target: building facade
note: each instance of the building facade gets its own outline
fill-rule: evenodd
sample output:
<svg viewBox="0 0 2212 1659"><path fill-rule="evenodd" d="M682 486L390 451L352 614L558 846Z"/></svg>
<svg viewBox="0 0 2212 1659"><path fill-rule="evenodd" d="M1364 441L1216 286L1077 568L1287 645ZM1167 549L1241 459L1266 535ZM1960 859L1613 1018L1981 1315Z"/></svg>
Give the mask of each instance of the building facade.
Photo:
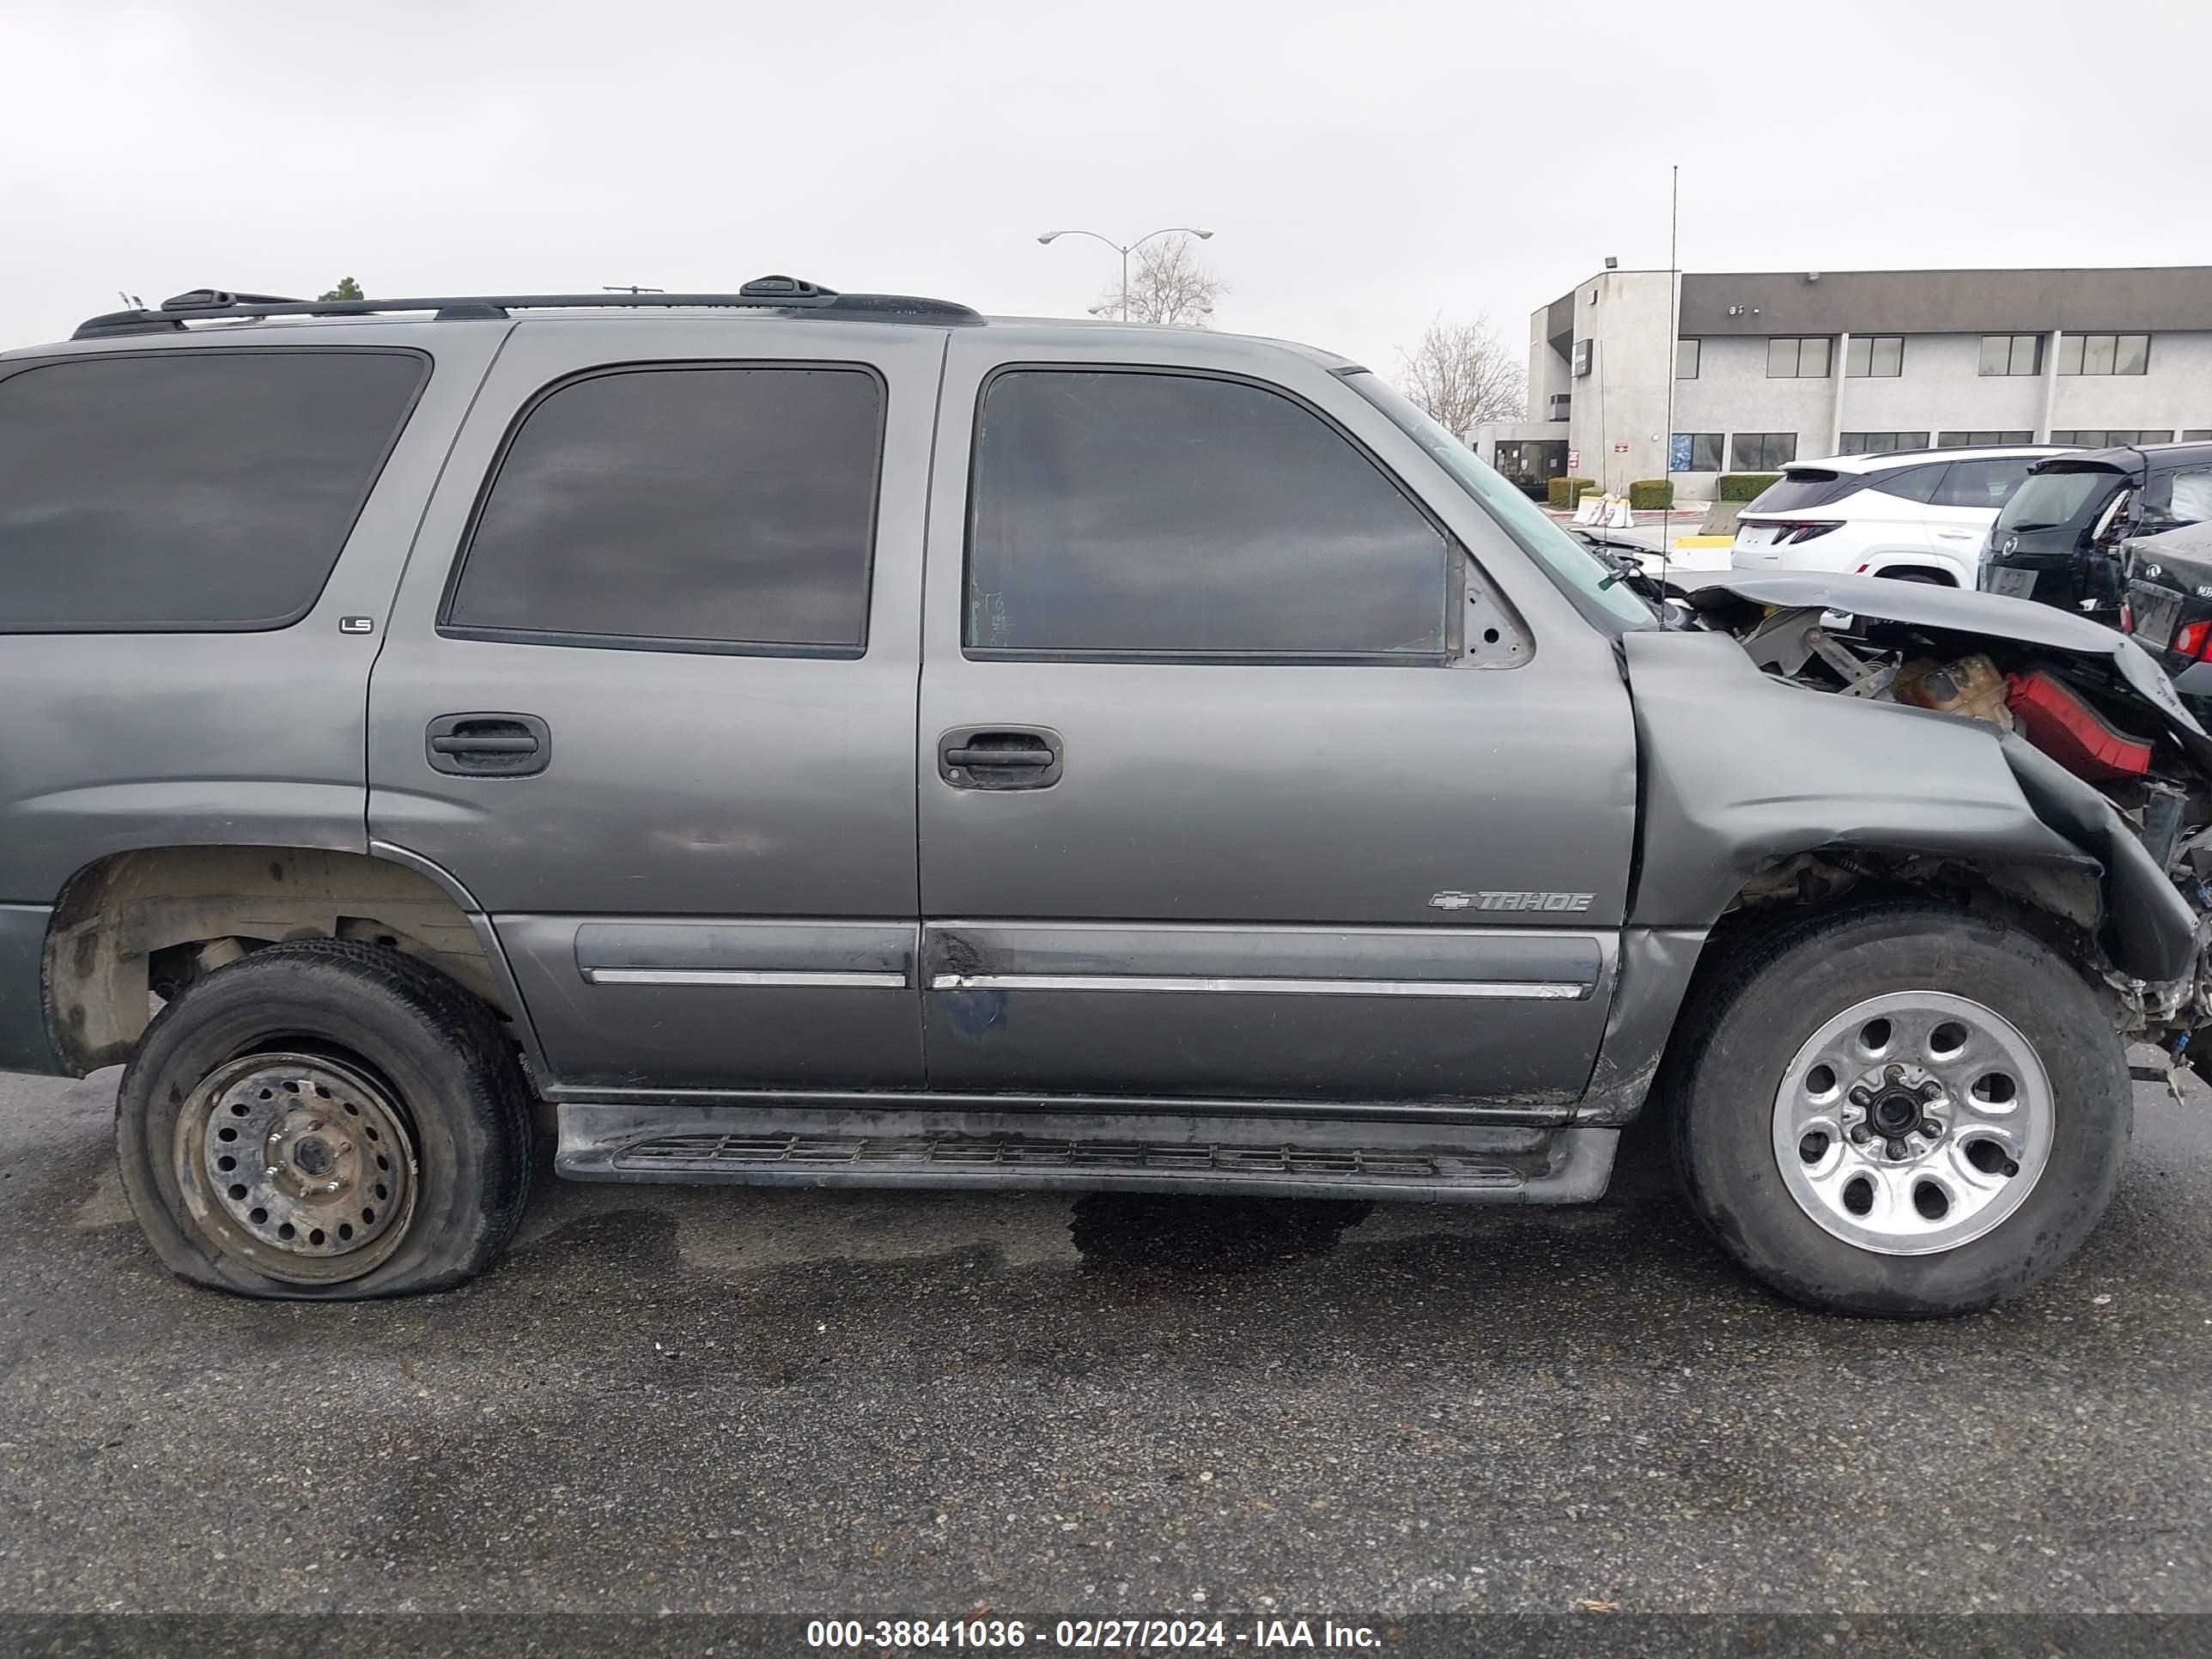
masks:
<svg viewBox="0 0 2212 1659"><path fill-rule="evenodd" d="M1503 471L1534 490L1548 477L1573 472L1622 494L1631 481L1673 476L1682 498L1707 498L1722 473L1770 471L1785 462L1850 453L2003 443L2112 444L2212 437L2212 266L2164 268L1702 274L1607 270L1531 315L1528 419L1479 428L1477 447Z"/></svg>

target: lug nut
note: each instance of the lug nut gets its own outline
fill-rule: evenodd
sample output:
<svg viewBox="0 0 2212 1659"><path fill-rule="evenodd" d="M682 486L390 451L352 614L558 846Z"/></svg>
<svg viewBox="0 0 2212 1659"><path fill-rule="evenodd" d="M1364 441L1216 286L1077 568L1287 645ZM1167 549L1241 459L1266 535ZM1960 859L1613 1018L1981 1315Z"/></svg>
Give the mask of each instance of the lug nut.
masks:
<svg viewBox="0 0 2212 1659"><path fill-rule="evenodd" d="M1871 1093L1863 1085L1852 1087L1849 1093L1849 1098L1851 1103L1863 1108L1871 1103Z"/></svg>
<svg viewBox="0 0 2212 1659"><path fill-rule="evenodd" d="M1863 1145L1871 1139L1869 1130L1863 1125L1852 1127L1849 1132L1849 1137L1856 1144Z"/></svg>
<svg viewBox="0 0 2212 1659"><path fill-rule="evenodd" d="M1923 1084L1918 1091L1921 1098L1924 1101L1933 1100L1940 1097L1942 1092L1941 1085L1931 1079Z"/></svg>
<svg viewBox="0 0 2212 1659"><path fill-rule="evenodd" d="M1893 1139L1887 1144L1888 1157L1893 1161L1901 1161L1908 1156L1908 1148L1905 1141L1901 1139Z"/></svg>
<svg viewBox="0 0 2212 1659"><path fill-rule="evenodd" d="M1940 1139L1942 1132L1941 1124L1930 1120L1923 1120L1917 1127L1917 1133L1933 1141Z"/></svg>
<svg viewBox="0 0 2212 1659"><path fill-rule="evenodd" d="M1893 1063L1885 1068L1884 1075L1888 1081L1894 1083L1901 1080L1904 1074L1904 1069L1901 1064Z"/></svg>

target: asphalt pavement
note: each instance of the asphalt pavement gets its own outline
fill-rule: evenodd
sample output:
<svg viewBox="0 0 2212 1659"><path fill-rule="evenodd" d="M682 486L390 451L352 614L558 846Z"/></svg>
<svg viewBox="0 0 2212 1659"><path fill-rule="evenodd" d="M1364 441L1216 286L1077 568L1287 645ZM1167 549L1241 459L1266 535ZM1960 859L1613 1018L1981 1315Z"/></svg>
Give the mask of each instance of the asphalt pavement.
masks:
<svg viewBox="0 0 2212 1659"><path fill-rule="evenodd" d="M1854 1609L1894 1613L2212 1611L2212 1097L2139 1088L2135 1162L2104 1228L2055 1282L1991 1315L1918 1325L1844 1320L1781 1304L1720 1258L1638 1145L1604 1204L1562 1212L543 1185L514 1254L486 1279L446 1297L361 1305L256 1304L185 1286L141 1243L112 1171L111 1073L81 1084L0 1077L0 1610L770 1612L867 1618L1017 1608L1151 1615Z"/></svg>

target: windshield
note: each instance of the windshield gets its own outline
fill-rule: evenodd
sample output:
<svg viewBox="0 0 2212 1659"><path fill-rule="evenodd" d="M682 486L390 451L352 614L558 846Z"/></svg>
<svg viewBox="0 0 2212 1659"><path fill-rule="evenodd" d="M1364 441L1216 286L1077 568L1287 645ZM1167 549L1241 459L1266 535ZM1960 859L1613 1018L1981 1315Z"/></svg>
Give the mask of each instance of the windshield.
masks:
<svg viewBox="0 0 2212 1659"><path fill-rule="evenodd" d="M1656 619L1651 607L1619 580L1616 566L1565 532L1520 491L1441 425L1370 372L1362 370L1342 375L1345 381L1417 441L1522 550L1539 561L1586 611L1598 610L1617 623L1649 627Z"/></svg>
<svg viewBox="0 0 2212 1659"><path fill-rule="evenodd" d="M2086 525L2111 494L2126 482L2119 474L2101 471L2071 471L2038 473L2029 476L1999 513L1995 532L2027 532Z"/></svg>

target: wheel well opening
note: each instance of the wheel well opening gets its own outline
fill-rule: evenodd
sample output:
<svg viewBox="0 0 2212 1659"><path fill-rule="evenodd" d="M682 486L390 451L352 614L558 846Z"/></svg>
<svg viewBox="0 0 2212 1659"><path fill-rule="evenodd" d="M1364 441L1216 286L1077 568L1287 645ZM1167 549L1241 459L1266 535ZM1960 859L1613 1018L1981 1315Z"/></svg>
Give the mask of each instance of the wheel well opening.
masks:
<svg viewBox="0 0 2212 1659"><path fill-rule="evenodd" d="M2109 991L2114 970L2096 936L2103 920L2103 902L2096 870L2085 866L2029 860L1974 860L1909 848L1829 846L1772 859L1751 875L1725 907L1699 957L1698 975L1756 933L1817 909L1911 897L2016 927L2056 951L2100 992Z"/></svg>
<svg viewBox="0 0 2212 1659"><path fill-rule="evenodd" d="M1898 564L1889 566L1873 573L1877 578L1921 582L1956 587L1960 585L1955 576L1950 572L1940 567L1909 564Z"/></svg>
<svg viewBox="0 0 2212 1659"><path fill-rule="evenodd" d="M433 964L509 1020L514 1016L470 918L447 893L416 871L362 854L275 847L223 846L140 849L98 860L70 878L55 908L46 942L44 972L50 1026L60 1057L78 1074L129 1059L153 1014L198 977L268 945L320 937L349 939L399 951Z"/></svg>

